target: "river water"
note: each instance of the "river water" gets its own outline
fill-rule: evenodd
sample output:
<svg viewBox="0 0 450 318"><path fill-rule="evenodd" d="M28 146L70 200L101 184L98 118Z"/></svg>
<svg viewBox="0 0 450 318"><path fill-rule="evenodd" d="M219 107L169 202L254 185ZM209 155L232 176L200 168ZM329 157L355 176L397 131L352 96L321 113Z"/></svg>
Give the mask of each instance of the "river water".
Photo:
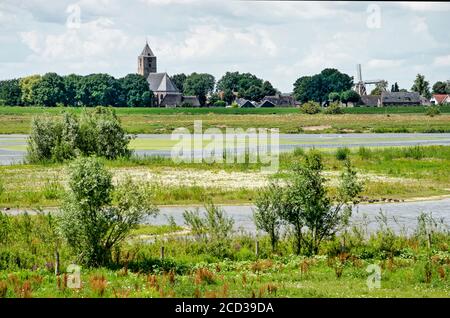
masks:
<svg viewBox="0 0 450 318"><path fill-rule="evenodd" d="M409 235L416 229L418 216L423 212L428 213L432 213L433 218L450 230L450 198L436 200L405 202L394 203L364 204L358 205L353 211L352 216L350 221L350 225L364 225L369 232L379 229L379 224L376 219L381 210L387 217L387 226L392 229L397 233L404 232ZM257 232L252 218L254 206L246 205L218 205L225 211L226 215L230 216L235 220L234 230L240 230L254 234ZM143 223L158 225L164 225L169 223L169 217L173 217L177 225L184 225L183 212L186 210L193 210L198 209L202 215L205 211L203 207L197 206L159 206L159 214L155 217L148 217ZM11 215L16 215L24 213L25 211L31 214L37 213L33 210L17 209L1 210ZM58 212L54 208L45 212Z"/></svg>
<svg viewBox="0 0 450 318"><path fill-rule="evenodd" d="M280 151L289 151L297 147L308 148L316 148L361 147L359 146L372 147L403 146L422 145L450 145L450 133L438 133L434 134L414 133L390 133L386 134L350 133L348 134L280 134L279 145L280 143ZM8 135L0 135L0 165L6 165L14 163L19 163L23 161L26 153L26 143L27 135L20 135L16 134ZM137 155L142 155L151 156L155 155L162 156L171 156L171 134L138 134L137 139L140 145L135 151Z"/></svg>
<svg viewBox="0 0 450 318"><path fill-rule="evenodd" d="M378 229L380 225L377 220L381 210L387 217L387 225L397 233L402 232L410 234L416 229L418 216L423 212L429 213L431 212L434 219L442 223L448 228L450 228L450 198L441 200L375 204L362 204L357 206L353 211L350 223L352 225L366 225L369 232ZM235 220L235 230L241 230L252 233L256 233L256 229L252 219L254 206L221 206L229 217L230 216ZM184 225L182 213L186 210L193 210L198 207L178 206L172 207L161 207L159 215L146 220L148 223L160 225L168 223L168 217L172 216L178 225ZM198 212L203 213L204 209L200 206Z"/></svg>

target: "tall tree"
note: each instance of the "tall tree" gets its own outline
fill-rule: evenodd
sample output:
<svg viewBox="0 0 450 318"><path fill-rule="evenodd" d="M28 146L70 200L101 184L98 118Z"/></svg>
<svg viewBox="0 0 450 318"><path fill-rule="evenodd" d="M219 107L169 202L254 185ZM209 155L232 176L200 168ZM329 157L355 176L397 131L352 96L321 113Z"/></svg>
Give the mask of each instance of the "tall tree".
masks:
<svg viewBox="0 0 450 318"><path fill-rule="evenodd" d="M275 95L277 91L270 82L263 80L250 73L228 72L217 82L217 90L222 92L228 97L223 99L230 104L235 93L240 97L257 101L261 100L264 96L271 95Z"/></svg>
<svg viewBox="0 0 450 318"><path fill-rule="evenodd" d="M358 103L360 100L360 96L356 91L352 90L349 90L342 92L340 96L340 100L347 105L349 102L354 103Z"/></svg>
<svg viewBox="0 0 450 318"><path fill-rule="evenodd" d="M183 90L184 94L189 95L193 95L197 96L202 107L206 104L206 96L214 90L215 82L214 76L209 74L203 73L193 73L187 77L184 83Z"/></svg>
<svg viewBox="0 0 450 318"><path fill-rule="evenodd" d="M388 86L388 82L383 80L377 83L375 88L371 91L371 95L381 95L381 93L386 91Z"/></svg>
<svg viewBox="0 0 450 318"><path fill-rule="evenodd" d="M24 105L31 105L35 104L35 87L41 79L41 75L32 75L20 79L19 81L19 85L21 90L21 103Z"/></svg>
<svg viewBox="0 0 450 318"><path fill-rule="evenodd" d="M153 93L150 91L148 82L146 80L142 75L136 74L129 74L119 80L122 90L123 95L122 99L128 107L137 107L139 106L144 107L151 106L152 99Z"/></svg>
<svg viewBox="0 0 450 318"><path fill-rule="evenodd" d="M47 73L42 76L39 82L35 85L34 90L34 103L38 105L49 106L55 106L59 103L65 103L66 99L65 94L65 85L64 81L62 77L55 73Z"/></svg>
<svg viewBox="0 0 450 318"><path fill-rule="evenodd" d="M82 80L82 75L71 74L69 75L63 76L63 78L65 86L65 96L66 102L65 100L66 105L71 106L78 106L82 104L79 90L80 84Z"/></svg>
<svg viewBox="0 0 450 318"><path fill-rule="evenodd" d="M432 90L433 94L449 94L450 92L450 86L448 83L440 81L438 81L433 85Z"/></svg>
<svg viewBox="0 0 450 318"><path fill-rule="evenodd" d="M399 92L400 90L398 85L396 81L391 87L391 92Z"/></svg>
<svg viewBox="0 0 450 318"><path fill-rule="evenodd" d="M182 94L183 93L184 83L186 81L187 77L184 73L179 73L181 74L176 74L170 77L172 81L179 90Z"/></svg>
<svg viewBox="0 0 450 318"><path fill-rule="evenodd" d="M124 103L122 99L121 101L121 96L123 96L119 82L113 77L107 74L91 74L82 78L80 85L78 89L78 94L83 105L90 106L119 106Z"/></svg>
<svg viewBox="0 0 450 318"><path fill-rule="evenodd" d="M431 96L429 85L429 82L425 80L425 76L420 74L417 74L416 78L412 87L411 90L418 93L422 96L428 98L432 97Z"/></svg>
<svg viewBox="0 0 450 318"><path fill-rule="evenodd" d="M353 85L353 79L349 75L342 73L336 69L328 68L319 73L312 76L305 76L298 78L294 84L294 95L299 102L304 102L312 100L320 103L328 99L329 94L332 92L340 93L350 89Z"/></svg>
<svg viewBox="0 0 450 318"><path fill-rule="evenodd" d="M11 79L13 80L6 80L0 81L0 105L13 106L20 105L21 101L21 92L19 84L19 80L15 79Z"/></svg>

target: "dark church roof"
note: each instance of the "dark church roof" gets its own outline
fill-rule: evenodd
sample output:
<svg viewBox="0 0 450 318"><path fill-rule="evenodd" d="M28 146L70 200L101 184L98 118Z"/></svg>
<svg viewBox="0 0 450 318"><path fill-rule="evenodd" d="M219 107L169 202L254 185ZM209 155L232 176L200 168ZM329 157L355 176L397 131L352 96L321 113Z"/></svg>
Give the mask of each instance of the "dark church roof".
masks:
<svg viewBox="0 0 450 318"><path fill-rule="evenodd" d="M154 92L168 92L179 93L179 91L172 81L171 80L167 73L150 73L147 79L148 84L149 82L150 89Z"/></svg>
<svg viewBox="0 0 450 318"><path fill-rule="evenodd" d="M155 56L149 46L147 42L141 54L141 56L153 56L151 57Z"/></svg>

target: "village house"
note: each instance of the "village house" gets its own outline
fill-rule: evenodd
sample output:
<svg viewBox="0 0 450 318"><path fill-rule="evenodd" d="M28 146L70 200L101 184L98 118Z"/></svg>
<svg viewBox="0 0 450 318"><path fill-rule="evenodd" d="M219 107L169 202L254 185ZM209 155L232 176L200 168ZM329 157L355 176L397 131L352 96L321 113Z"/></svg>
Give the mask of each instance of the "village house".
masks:
<svg viewBox="0 0 450 318"><path fill-rule="evenodd" d="M277 95L269 96L265 96L262 100L262 102L267 101L271 103L276 106L283 107L293 106L296 104L295 101L294 97L290 94L275 94Z"/></svg>
<svg viewBox="0 0 450 318"><path fill-rule="evenodd" d="M439 105L446 104L450 104L450 95L448 94L433 94L432 98L430 99L430 103L433 105Z"/></svg>

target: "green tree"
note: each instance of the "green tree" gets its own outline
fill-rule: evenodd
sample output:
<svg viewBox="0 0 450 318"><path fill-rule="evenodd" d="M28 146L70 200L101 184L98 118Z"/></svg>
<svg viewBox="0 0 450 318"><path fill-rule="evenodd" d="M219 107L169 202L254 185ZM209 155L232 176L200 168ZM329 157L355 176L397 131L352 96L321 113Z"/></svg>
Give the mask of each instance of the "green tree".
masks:
<svg viewBox="0 0 450 318"><path fill-rule="evenodd" d="M357 103L360 101L360 97L358 93L356 91L352 90L346 90L341 93L340 100L347 105L349 102L353 103Z"/></svg>
<svg viewBox="0 0 450 318"><path fill-rule="evenodd" d="M150 91L148 82L142 75L136 74L129 74L124 77L118 80L121 86L123 96L122 98L125 102L128 107L144 107L151 106L152 102L153 93Z"/></svg>
<svg viewBox="0 0 450 318"><path fill-rule="evenodd" d="M268 187L259 191L255 204L256 208L253 213L254 221L257 229L266 232L269 236L273 253L276 249L280 234L280 229L282 222L280 216L282 212L283 188L275 183L271 183Z"/></svg>
<svg viewBox="0 0 450 318"><path fill-rule="evenodd" d="M396 81L391 87L391 92L399 92L400 90L398 85Z"/></svg>
<svg viewBox="0 0 450 318"><path fill-rule="evenodd" d="M11 79L13 80L6 80L0 81L0 105L11 106L13 106L20 105L21 101L21 90L19 84L19 80L15 79Z"/></svg>
<svg viewBox="0 0 450 318"><path fill-rule="evenodd" d="M340 178L339 188L335 197L331 197L325 185L326 180L323 175L323 165L320 153L313 151L308 153L303 164L299 165L294 168L294 174L288 183L284 197L281 217L293 226L295 237L295 247L298 255L304 246L308 255L312 255L317 253L320 244L323 239L333 236L342 226L346 225L351 214L352 201L362 189L362 185L357 178L356 172L352 169L350 162L346 161L345 166Z"/></svg>
<svg viewBox="0 0 450 318"><path fill-rule="evenodd" d="M80 83L77 95L82 105L89 106L120 106L124 103L122 90L118 80L107 74L93 74L82 77Z"/></svg>
<svg viewBox="0 0 450 318"><path fill-rule="evenodd" d="M220 97L217 93L214 93L210 94L210 95L207 100L207 104L210 106L213 106L217 101L221 101L220 98Z"/></svg>
<svg viewBox="0 0 450 318"><path fill-rule="evenodd" d="M444 82L440 81L438 81L433 85L432 89L432 93L435 94L450 94L450 87L449 83Z"/></svg>
<svg viewBox="0 0 450 318"><path fill-rule="evenodd" d="M49 106L53 107L57 104L66 102L66 95L64 79L56 73L47 73L41 77L40 81L35 84L34 89L34 103L38 105Z"/></svg>
<svg viewBox="0 0 450 318"><path fill-rule="evenodd" d="M298 78L294 84L294 96L299 102L314 101L321 103L327 100L331 92L340 93L351 88L353 85L353 79L346 74L340 72L336 69L326 68L321 73L310 76L305 76Z"/></svg>
<svg viewBox="0 0 450 318"><path fill-rule="evenodd" d="M328 96L328 100L330 100L332 102L336 102L340 101L340 94L336 92L331 92Z"/></svg>
<svg viewBox="0 0 450 318"><path fill-rule="evenodd" d="M21 103L24 105L34 105L35 103L35 88L41 79L41 75L32 75L20 79L19 81L19 85L21 90Z"/></svg>
<svg viewBox="0 0 450 318"><path fill-rule="evenodd" d="M113 186L111 173L107 171L97 158L79 158L70 166L69 185L69 192L62 206L59 225L61 232L71 248L77 253L81 263L89 266L107 266L111 261L111 252L114 247L119 245L126 237L130 230L137 227L146 216L157 214L157 210L151 202L151 196L146 188L133 183L129 178L117 187ZM114 206L110 203L117 202Z"/></svg>
<svg viewBox="0 0 450 318"><path fill-rule="evenodd" d="M269 81L264 81L261 88L262 90L262 97L268 96L272 96L278 93L278 92L272 85Z"/></svg>
<svg viewBox="0 0 450 318"><path fill-rule="evenodd" d="M377 83L375 88L371 91L371 95L377 95L377 96L381 95L382 92L386 91L388 86L388 82L383 80Z"/></svg>
<svg viewBox="0 0 450 318"><path fill-rule="evenodd" d="M249 100L256 101L260 101L265 95L264 96L262 89L259 87L254 85L250 87L250 88L243 92L242 97Z"/></svg>
<svg viewBox="0 0 450 318"><path fill-rule="evenodd" d="M176 74L172 76L171 77L172 82L173 82L180 92L183 93L184 83L185 82L187 78L186 74L182 73L178 74Z"/></svg>
<svg viewBox="0 0 450 318"><path fill-rule="evenodd" d="M312 96L311 89L311 76L305 76L298 78L294 84L294 96L299 102L304 103L310 100L311 100L311 94Z"/></svg>
<svg viewBox="0 0 450 318"><path fill-rule="evenodd" d="M184 83L183 90L184 94L189 95L194 95L198 97L201 106L205 106L206 102L206 96L214 90L215 82L214 76L204 73L193 73L187 77Z"/></svg>
<svg viewBox="0 0 450 318"><path fill-rule="evenodd" d="M82 97L83 95L81 91L79 91L80 84L82 80L82 75L71 74L69 75L63 76L64 83L65 87L65 104L69 106L80 106L82 103Z"/></svg>
<svg viewBox="0 0 450 318"><path fill-rule="evenodd" d="M230 104L234 97L233 93L237 94L240 97L248 99L257 101L261 100L264 96L269 95L275 95L277 91L270 82L263 80L250 73L228 72L217 82L217 90L223 92L226 96L225 101Z"/></svg>
<svg viewBox="0 0 450 318"><path fill-rule="evenodd" d="M417 74L416 78L412 87L411 90L418 93L422 96L428 98L432 97L431 96L429 85L429 82L425 80L425 76L420 74Z"/></svg>

